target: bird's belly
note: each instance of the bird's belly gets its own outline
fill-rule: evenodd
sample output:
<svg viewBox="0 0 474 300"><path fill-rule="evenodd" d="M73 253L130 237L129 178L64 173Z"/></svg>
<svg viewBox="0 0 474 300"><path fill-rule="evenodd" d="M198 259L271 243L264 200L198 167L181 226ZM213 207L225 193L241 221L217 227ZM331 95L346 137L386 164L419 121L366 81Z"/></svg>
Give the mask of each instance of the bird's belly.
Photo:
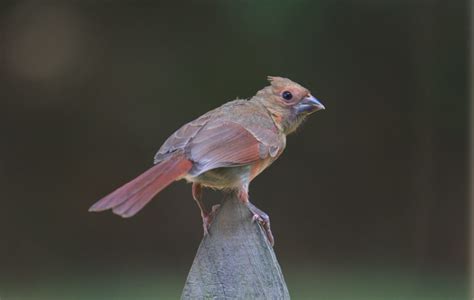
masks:
<svg viewBox="0 0 474 300"><path fill-rule="evenodd" d="M197 176L193 176L189 175L184 178L188 181L198 183L211 188L219 189L236 188L240 187L244 183L248 183L250 176L251 166L240 166L236 167L226 167L213 169L203 173Z"/></svg>

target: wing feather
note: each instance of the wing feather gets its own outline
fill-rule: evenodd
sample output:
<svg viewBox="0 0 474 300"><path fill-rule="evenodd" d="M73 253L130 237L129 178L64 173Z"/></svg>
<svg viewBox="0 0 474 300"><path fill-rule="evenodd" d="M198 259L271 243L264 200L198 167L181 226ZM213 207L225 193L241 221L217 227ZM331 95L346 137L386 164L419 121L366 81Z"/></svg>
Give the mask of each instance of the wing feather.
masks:
<svg viewBox="0 0 474 300"><path fill-rule="evenodd" d="M252 134L239 124L228 122L214 122L202 129L195 138L189 143L187 151L188 157L196 163L192 173L196 175L211 169L222 167L226 167L244 165L253 163L266 157L269 151L262 152L262 143L256 139Z"/></svg>
<svg viewBox="0 0 474 300"><path fill-rule="evenodd" d="M183 150L187 146L189 142L207 123L211 117L214 111L210 111L197 119L188 123L184 125L170 136L161 147L154 157L154 163L156 164L162 161L177 150Z"/></svg>
<svg viewBox="0 0 474 300"><path fill-rule="evenodd" d="M155 163L159 163L178 150L183 151L188 159L194 162L194 166L190 173L197 175L214 168L236 166L250 164L270 156L274 157L280 154L285 146L285 136L279 133L267 111L259 104L244 100L235 100L211 111L191 122L184 125L168 138L155 156Z"/></svg>

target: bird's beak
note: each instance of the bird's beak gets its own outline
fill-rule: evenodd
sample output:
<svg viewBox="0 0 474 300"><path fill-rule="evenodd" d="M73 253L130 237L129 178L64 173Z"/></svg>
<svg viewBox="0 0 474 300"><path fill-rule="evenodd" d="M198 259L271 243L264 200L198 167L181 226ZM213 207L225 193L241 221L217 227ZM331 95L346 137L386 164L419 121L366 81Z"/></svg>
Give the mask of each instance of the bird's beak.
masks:
<svg viewBox="0 0 474 300"><path fill-rule="evenodd" d="M309 114L320 110L324 110L325 106L320 102L314 96L310 95L301 100L297 105L297 110L299 114L304 113Z"/></svg>

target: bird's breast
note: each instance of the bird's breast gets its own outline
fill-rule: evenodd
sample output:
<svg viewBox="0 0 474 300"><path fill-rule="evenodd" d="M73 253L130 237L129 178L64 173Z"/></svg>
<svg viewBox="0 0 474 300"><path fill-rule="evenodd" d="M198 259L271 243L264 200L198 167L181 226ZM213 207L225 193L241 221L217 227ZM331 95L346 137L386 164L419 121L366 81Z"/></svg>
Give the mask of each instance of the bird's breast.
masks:
<svg viewBox="0 0 474 300"><path fill-rule="evenodd" d="M250 171L250 181L254 179L257 176L271 164L276 158L269 157L267 158L262 160L252 165Z"/></svg>
<svg viewBox="0 0 474 300"><path fill-rule="evenodd" d="M277 158L269 158L261 160L255 163L243 166L225 167L212 169L196 176L188 174L185 178L187 181L199 183L207 187L218 189L227 189L238 188L249 183L272 163Z"/></svg>
<svg viewBox="0 0 474 300"><path fill-rule="evenodd" d="M209 170L197 176L188 175L184 178L190 182L194 182L199 183L207 187L218 189L229 189L241 187L243 183L248 183L250 179L252 166L250 165L244 165L246 166L225 167L217 168Z"/></svg>

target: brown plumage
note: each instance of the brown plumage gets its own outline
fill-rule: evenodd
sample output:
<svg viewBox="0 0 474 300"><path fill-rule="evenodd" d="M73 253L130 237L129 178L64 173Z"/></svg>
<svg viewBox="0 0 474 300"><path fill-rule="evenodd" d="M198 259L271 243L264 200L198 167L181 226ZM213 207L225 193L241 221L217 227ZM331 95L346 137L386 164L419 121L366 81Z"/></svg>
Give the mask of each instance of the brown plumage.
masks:
<svg viewBox="0 0 474 300"><path fill-rule="evenodd" d="M135 179L103 198L91 207L89 211L101 211L109 209L123 217L131 217L144 207L154 196L175 180L184 179L193 183L193 196L200 208L206 234L216 208L211 211L206 209L201 198L202 187L224 190L233 190L238 192L240 198L254 214L254 219L258 220L266 230L269 240L273 245L273 239L270 229L268 216L248 201L248 186L251 181L281 155L286 145L286 135L294 131L309 114L325 107L312 96L307 89L289 79L278 77L268 77L271 85L264 88L249 100L234 100L219 107L184 125L168 138L155 156L153 167Z"/></svg>

